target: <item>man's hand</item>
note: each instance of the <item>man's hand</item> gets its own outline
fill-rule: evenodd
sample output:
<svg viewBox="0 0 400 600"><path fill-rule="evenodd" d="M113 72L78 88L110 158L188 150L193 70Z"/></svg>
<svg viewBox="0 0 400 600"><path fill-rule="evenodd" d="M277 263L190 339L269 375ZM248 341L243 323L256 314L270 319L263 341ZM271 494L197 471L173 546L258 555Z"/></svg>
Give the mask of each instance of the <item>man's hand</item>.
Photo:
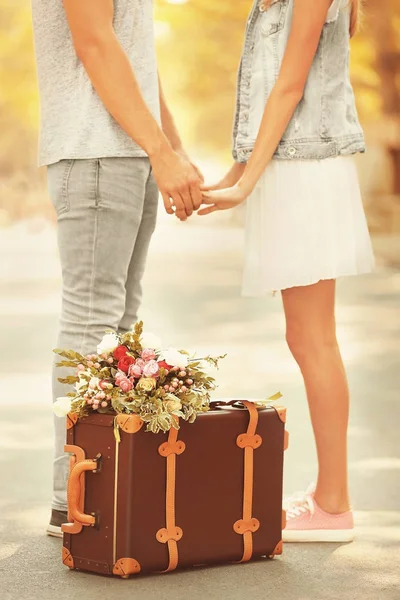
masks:
<svg viewBox="0 0 400 600"><path fill-rule="evenodd" d="M200 186L202 182L201 175L197 169L193 166L185 154L175 151L170 147L164 147L164 148L149 156L155 179L161 193L164 203L165 209L168 214L175 214L179 219L183 221L193 214L193 211L198 210L202 202L202 195L200 190Z"/></svg>
<svg viewBox="0 0 400 600"><path fill-rule="evenodd" d="M204 176L199 167L191 160L189 156L183 148L176 148L175 150L180 156L188 161L192 166L195 170L202 184L204 183Z"/></svg>
<svg viewBox="0 0 400 600"><path fill-rule="evenodd" d="M164 147L164 155L161 151L155 158L149 155L153 166L153 171L164 201L164 205L168 214L174 214L173 205L176 209L175 214L180 220L184 220L200 207L202 199L199 187L205 180L197 166L193 164L183 147L181 139L172 114L168 107L160 77L159 77L160 111L163 132L169 143L169 148Z"/></svg>

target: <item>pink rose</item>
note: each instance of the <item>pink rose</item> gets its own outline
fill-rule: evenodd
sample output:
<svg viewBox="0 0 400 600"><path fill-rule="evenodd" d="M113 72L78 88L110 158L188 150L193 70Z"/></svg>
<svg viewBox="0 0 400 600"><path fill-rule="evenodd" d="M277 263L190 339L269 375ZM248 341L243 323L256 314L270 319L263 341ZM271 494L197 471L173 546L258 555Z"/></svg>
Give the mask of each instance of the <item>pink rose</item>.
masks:
<svg viewBox="0 0 400 600"><path fill-rule="evenodd" d="M148 361L153 360L156 358L156 355L153 349L143 349L141 356L144 361Z"/></svg>
<svg viewBox="0 0 400 600"><path fill-rule="evenodd" d="M116 375L115 376L115 384L119 386L120 381L126 378L126 374L125 373L121 371L117 371Z"/></svg>
<svg viewBox="0 0 400 600"><path fill-rule="evenodd" d="M131 381L127 378L123 379L122 379L119 384L120 389L125 393L126 393L132 390L133 389L133 385Z"/></svg>
<svg viewBox="0 0 400 600"><path fill-rule="evenodd" d="M129 368L129 374L131 377L140 378L142 374L142 367L139 365L135 363L136 364L132 364Z"/></svg>
<svg viewBox="0 0 400 600"><path fill-rule="evenodd" d="M146 361L141 358L140 358L136 359L136 360L135 364L140 366L143 370L143 368L146 363Z"/></svg>
<svg viewBox="0 0 400 600"><path fill-rule="evenodd" d="M160 369L158 363L154 360L149 360L151 361L147 362L143 368L143 375L146 377L154 377L158 375Z"/></svg>

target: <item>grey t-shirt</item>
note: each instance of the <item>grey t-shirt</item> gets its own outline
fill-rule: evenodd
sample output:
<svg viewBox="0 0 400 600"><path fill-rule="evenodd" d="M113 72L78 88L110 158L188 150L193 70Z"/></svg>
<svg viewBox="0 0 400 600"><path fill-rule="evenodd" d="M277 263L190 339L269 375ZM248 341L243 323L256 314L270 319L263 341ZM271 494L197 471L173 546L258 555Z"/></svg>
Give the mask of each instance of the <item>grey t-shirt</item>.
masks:
<svg viewBox="0 0 400 600"><path fill-rule="evenodd" d="M109 113L95 91L81 61L76 56L62 0L32 0L32 8L37 68L41 102L41 124L39 142L39 166L47 165L63 159L76 159L110 157L139 157L146 156L145 152L128 136ZM114 0L114 28L117 36L129 58L145 100L154 117L160 122L159 96L153 20L153 0Z"/></svg>

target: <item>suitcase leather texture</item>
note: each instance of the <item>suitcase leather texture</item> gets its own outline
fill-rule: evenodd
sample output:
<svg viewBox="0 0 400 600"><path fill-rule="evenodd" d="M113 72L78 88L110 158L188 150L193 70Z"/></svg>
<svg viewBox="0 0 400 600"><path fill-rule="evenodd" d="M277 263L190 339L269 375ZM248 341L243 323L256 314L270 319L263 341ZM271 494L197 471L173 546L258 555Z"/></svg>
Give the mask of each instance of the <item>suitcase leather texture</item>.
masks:
<svg viewBox="0 0 400 600"><path fill-rule="evenodd" d="M283 457L287 442L285 427L286 410L281 407L256 408L254 403L239 400L231 405L215 403L213 409L198 416L194 424L180 422L180 429L160 434L145 432L140 419L134 415L93 414L78 421L73 414L67 417L67 451L72 453L70 476L68 485L69 523L62 526L64 534L63 561L69 568L125 577L142 572L164 572L182 568L208 564L244 562L266 556L271 557L282 552L282 530L285 518L282 506Z"/></svg>

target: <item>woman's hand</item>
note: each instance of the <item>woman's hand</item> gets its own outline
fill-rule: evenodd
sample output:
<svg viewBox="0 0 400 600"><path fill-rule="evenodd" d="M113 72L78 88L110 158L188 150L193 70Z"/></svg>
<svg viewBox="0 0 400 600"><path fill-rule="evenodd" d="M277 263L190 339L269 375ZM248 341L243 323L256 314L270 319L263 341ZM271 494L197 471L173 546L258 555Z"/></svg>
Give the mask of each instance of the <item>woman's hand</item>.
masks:
<svg viewBox="0 0 400 600"><path fill-rule="evenodd" d="M205 192L224 189L232 187L238 183L244 172L246 165L245 163L234 162L232 166L225 176L218 182L213 185L202 185L201 190Z"/></svg>
<svg viewBox="0 0 400 600"><path fill-rule="evenodd" d="M249 194L237 183L231 187L209 191L203 191L202 194L203 199L201 203L209 205L205 208L203 208L198 211L198 215L206 215L218 210L223 210L230 209L242 203L246 199Z"/></svg>
<svg viewBox="0 0 400 600"><path fill-rule="evenodd" d="M239 182L245 170L246 164L235 162L225 176L217 183L213 185L202 185L200 189L202 193L202 204L207 204L208 206L198 211L198 215L206 215L218 210L225 210L236 206L245 200L248 194L245 194L243 186L239 186Z"/></svg>

